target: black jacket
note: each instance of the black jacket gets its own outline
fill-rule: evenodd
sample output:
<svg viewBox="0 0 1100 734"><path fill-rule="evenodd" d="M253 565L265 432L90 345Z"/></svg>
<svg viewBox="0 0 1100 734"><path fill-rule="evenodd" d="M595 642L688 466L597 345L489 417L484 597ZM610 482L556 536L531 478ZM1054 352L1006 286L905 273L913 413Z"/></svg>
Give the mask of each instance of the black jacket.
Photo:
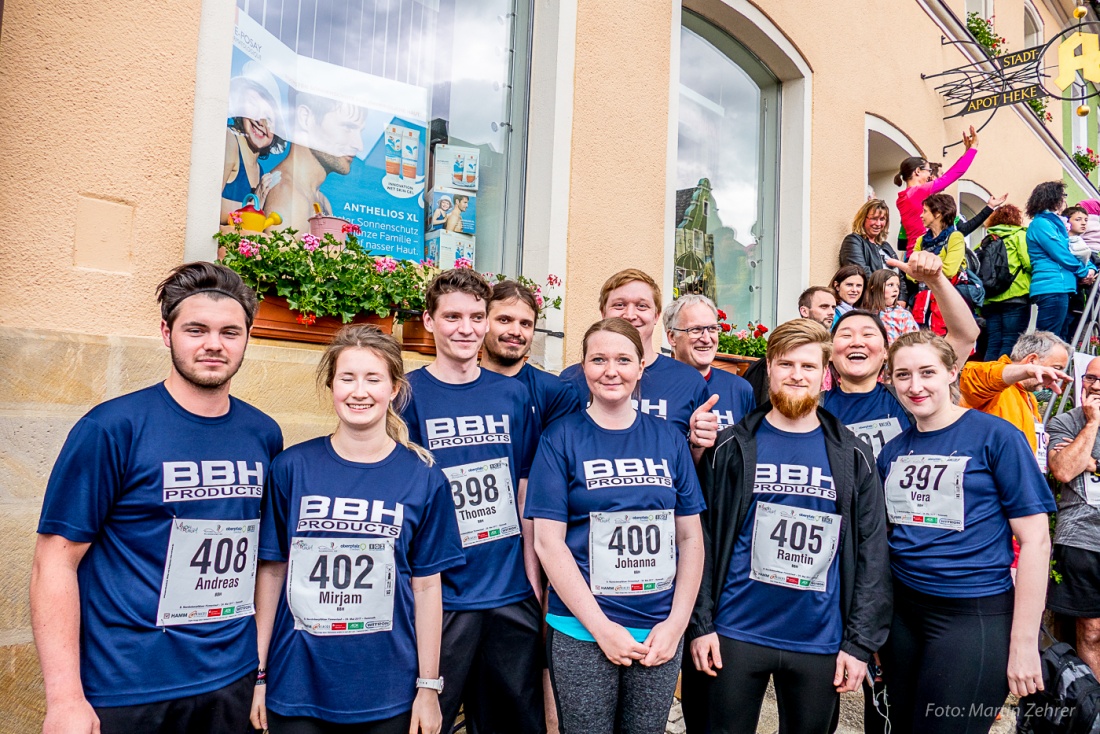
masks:
<svg viewBox="0 0 1100 734"><path fill-rule="evenodd" d="M898 300L909 304L908 280L895 269L888 267L885 263L886 258L901 260L894 249L887 243L876 243L856 233L849 233L842 242L839 257L839 263L841 267L848 265L856 265L863 269L865 276L869 279L872 273L881 269L889 269L899 273L900 279L900 289Z"/></svg>
<svg viewBox="0 0 1100 734"><path fill-rule="evenodd" d="M860 441L826 410L818 409L842 521L839 553L842 619L844 626L841 650L867 663L886 640L892 616L892 586L889 562L884 493L870 448ZM752 503L756 469L756 432L772 406L765 403L736 425L721 432L715 446L707 450L697 466L708 509L702 515L705 556L703 579L686 636L689 640L714 632L713 615L720 592L726 581L735 544Z"/></svg>

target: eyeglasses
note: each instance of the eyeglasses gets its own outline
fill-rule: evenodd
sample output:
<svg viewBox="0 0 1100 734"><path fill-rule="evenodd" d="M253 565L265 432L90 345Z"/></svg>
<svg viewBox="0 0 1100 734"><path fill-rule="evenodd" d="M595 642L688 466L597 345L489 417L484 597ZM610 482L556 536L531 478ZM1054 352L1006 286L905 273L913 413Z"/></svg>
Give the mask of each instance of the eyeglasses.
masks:
<svg viewBox="0 0 1100 734"><path fill-rule="evenodd" d="M1100 376L1085 373L1081 378L1082 384L1090 387L1096 384L1100 380Z"/></svg>
<svg viewBox="0 0 1100 734"><path fill-rule="evenodd" d="M687 334L693 339L697 339L703 336L704 333L713 336L717 335L720 331L720 327L717 323L712 325L691 327L686 329L677 328L673 328L670 330Z"/></svg>

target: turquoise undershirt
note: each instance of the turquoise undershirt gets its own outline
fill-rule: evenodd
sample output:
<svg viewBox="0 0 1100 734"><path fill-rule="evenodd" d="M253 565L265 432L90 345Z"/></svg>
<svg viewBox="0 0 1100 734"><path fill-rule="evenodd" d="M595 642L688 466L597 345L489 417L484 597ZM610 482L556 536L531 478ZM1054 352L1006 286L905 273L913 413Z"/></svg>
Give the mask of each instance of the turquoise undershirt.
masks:
<svg viewBox="0 0 1100 734"><path fill-rule="evenodd" d="M576 640L595 643L595 639L577 618L570 616L553 615L548 613L546 617L546 622L551 628ZM637 642L644 643L649 635L651 630L638 628L624 627Z"/></svg>

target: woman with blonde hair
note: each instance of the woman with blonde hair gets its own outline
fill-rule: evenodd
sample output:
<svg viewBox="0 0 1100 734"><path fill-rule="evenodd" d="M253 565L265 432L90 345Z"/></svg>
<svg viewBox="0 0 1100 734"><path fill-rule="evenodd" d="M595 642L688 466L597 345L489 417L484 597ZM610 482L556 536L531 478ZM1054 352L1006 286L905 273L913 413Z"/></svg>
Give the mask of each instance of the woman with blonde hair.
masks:
<svg viewBox="0 0 1100 734"><path fill-rule="evenodd" d="M439 663L442 613L441 571L462 564L463 556L448 482L427 451L409 441L409 432L398 411L409 393L398 342L373 326L353 325L340 329L320 360L316 379L331 392L338 423L335 433L294 445L273 461L264 493L256 590L256 619L260 669L253 699L252 725L276 734L321 734L351 723L366 734L438 734L441 728Z"/></svg>
<svg viewBox="0 0 1100 734"><path fill-rule="evenodd" d="M534 520L535 547L549 580L547 653L562 730L568 734L627 732L634 734L663 734L675 690L683 652L683 635L689 622L703 572L703 540L699 515L705 506L688 444L672 423L636 410L633 403L645 366L643 345L637 329L624 319L613 317L597 322L584 334L581 365L592 401L584 410L559 419L543 433L530 474L525 516Z"/></svg>
<svg viewBox="0 0 1100 734"><path fill-rule="evenodd" d="M890 697L890 719L895 733L988 732L1010 691L1021 698L1043 688L1038 636L1044 605L1050 548L1048 513L1056 510L1049 489L1023 433L1002 419L954 404L951 389L958 375L958 356L948 340L925 330L901 336L889 350L887 369L902 405L913 415L914 425L886 444L876 460L884 484L895 604L889 639L880 652ZM1021 547L1015 587L1010 573L1014 535Z"/></svg>
<svg viewBox="0 0 1100 734"><path fill-rule="evenodd" d="M853 265L859 266L868 278L875 272L882 269L891 269L886 264L887 259L899 260L897 253L888 242L890 222L890 213L886 202L880 199L870 199L857 211L851 226L852 232L845 237L841 245L839 259L840 266ZM898 301L903 308L907 305L907 288L903 278L899 282L902 288Z"/></svg>

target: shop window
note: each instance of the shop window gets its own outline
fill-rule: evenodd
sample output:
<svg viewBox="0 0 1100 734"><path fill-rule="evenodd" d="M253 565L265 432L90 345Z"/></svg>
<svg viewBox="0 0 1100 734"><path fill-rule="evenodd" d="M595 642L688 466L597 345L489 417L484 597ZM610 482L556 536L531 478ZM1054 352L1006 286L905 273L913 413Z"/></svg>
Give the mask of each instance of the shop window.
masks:
<svg viewBox="0 0 1100 734"><path fill-rule="evenodd" d="M1037 11L1026 1L1023 6L1024 14L1024 47L1029 48L1043 44L1043 23Z"/></svg>
<svg viewBox="0 0 1100 734"><path fill-rule="evenodd" d="M777 263L776 211L779 83L771 72L737 41L687 10L682 15L675 221L674 293L699 293L709 296L728 314L731 321L743 327L750 320L774 325L776 313Z"/></svg>
<svg viewBox="0 0 1100 734"><path fill-rule="evenodd" d="M526 146L526 106L531 0L350 0L237 0L222 197L222 223L249 193L259 195L268 211L279 211L285 226L308 232L315 211L346 219L362 228L360 242L377 254L419 260L427 254L449 267L459 255L472 259L480 271L515 272L522 245L523 153Z"/></svg>

